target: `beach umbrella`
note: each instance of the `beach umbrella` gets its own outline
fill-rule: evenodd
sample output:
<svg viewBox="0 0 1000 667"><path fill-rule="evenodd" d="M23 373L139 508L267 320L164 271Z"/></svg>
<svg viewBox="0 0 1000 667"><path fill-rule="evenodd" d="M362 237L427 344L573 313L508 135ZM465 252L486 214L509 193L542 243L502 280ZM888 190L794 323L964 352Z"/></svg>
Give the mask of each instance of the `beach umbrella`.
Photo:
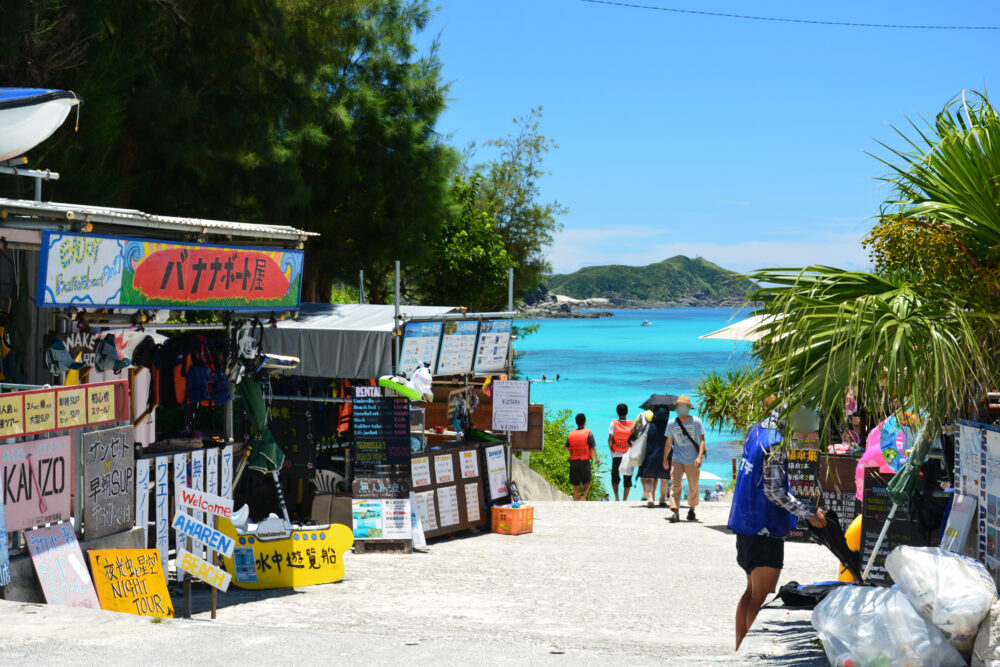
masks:
<svg viewBox="0 0 1000 667"><path fill-rule="evenodd" d="M640 408L646 410L655 410L656 408L663 407L669 410L674 410L678 396L670 394L654 394L641 405Z"/></svg>
<svg viewBox="0 0 1000 667"><path fill-rule="evenodd" d="M741 341L755 342L765 335L765 331L761 329L761 325L765 324L774 317L773 316L761 315L754 315L729 325L721 329L699 337L701 339L715 339Z"/></svg>
<svg viewBox="0 0 1000 667"><path fill-rule="evenodd" d="M700 481L714 482L718 482L727 481L717 475L706 470L701 470L699 477Z"/></svg>

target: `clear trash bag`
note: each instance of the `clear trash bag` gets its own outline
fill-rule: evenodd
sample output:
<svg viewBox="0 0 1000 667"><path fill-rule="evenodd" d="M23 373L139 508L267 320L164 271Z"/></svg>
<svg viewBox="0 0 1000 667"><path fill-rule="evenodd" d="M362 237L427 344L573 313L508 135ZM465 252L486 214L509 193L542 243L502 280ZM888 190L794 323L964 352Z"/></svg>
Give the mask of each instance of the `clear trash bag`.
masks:
<svg viewBox="0 0 1000 667"><path fill-rule="evenodd" d="M901 590L864 586L843 586L832 591L813 611L812 623L818 634L830 663L835 667L880 667L889 665L902 667L932 665L939 667L960 667L966 665L964 658L947 641L943 633L919 615Z"/></svg>
<svg viewBox="0 0 1000 667"><path fill-rule="evenodd" d="M886 570L919 614L942 631L950 644L967 657L971 655L979 625L997 599L996 587L989 573L983 565L973 560L937 547L920 547L898 546L886 558Z"/></svg>

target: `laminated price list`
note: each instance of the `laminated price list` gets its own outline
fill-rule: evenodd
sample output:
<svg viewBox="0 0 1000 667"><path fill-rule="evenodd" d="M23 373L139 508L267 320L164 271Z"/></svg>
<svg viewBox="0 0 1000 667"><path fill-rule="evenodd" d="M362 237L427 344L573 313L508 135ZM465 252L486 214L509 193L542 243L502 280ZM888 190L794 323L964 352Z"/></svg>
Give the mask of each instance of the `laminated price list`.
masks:
<svg viewBox="0 0 1000 667"><path fill-rule="evenodd" d="M355 461L358 468L369 468L382 465L393 465L408 464L410 456L410 441L409 402L406 398L356 397L353 404L352 422L354 437Z"/></svg>

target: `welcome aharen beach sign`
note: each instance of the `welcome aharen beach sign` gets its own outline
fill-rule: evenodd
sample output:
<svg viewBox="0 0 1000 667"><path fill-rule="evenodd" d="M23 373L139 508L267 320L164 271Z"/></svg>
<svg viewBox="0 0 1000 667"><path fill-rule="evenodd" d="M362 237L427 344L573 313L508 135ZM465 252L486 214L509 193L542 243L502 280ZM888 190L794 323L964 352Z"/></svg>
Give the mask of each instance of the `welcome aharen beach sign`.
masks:
<svg viewBox="0 0 1000 667"><path fill-rule="evenodd" d="M255 310L297 308L299 304L304 251L294 250L161 242L153 240L63 232L45 231L42 236L37 305L41 307L114 307Z"/></svg>

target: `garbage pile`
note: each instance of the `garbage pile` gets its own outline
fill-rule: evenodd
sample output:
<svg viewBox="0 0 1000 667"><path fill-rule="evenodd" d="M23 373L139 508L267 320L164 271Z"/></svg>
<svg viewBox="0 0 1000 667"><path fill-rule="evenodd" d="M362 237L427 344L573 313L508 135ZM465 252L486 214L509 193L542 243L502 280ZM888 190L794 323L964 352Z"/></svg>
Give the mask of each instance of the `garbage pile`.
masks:
<svg viewBox="0 0 1000 667"><path fill-rule="evenodd" d="M845 586L834 589L814 610L811 622L819 635L830 663L836 667L859 667L871 665L933 665L962 667L968 663L979 627L997 598L997 589L986 568L976 561L937 547L917 547L899 546L886 558L886 569L897 586L889 589L869 586Z"/></svg>

